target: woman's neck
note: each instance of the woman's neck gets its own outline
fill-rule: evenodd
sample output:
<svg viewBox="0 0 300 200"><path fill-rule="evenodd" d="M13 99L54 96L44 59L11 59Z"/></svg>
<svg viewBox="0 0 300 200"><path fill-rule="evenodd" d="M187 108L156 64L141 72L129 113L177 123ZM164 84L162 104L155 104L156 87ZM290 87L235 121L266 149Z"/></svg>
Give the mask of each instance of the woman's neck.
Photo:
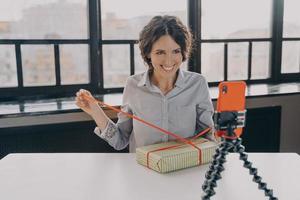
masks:
<svg viewBox="0 0 300 200"><path fill-rule="evenodd" d="M159 76L154 73L150 74L150 77L151 83L155 85L161 90L163 94L166 94L173 89L176 81L178 72L175 75L175 76L167 78L168 77L163 77Z"/></svg>

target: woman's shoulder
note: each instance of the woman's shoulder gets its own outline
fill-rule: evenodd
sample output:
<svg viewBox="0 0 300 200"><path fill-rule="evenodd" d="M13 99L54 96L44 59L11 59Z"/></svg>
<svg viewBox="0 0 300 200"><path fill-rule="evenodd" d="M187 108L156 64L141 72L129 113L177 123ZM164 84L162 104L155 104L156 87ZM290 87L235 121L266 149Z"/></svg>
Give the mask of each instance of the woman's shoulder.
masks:
<svg viewBox="0 0 300 200"><path fill-rule="evenodd" d="M186 80L187 81L191 83L197 83L195 82L201 83L206 82L206 78L201 74L194 72L189 71L181 70L183 74L183 75Z"/></svg>
<svg viewBox="0 0 300 200"><path fill-rule="evenodd" d="M134 86L138 86L143 80L146 72L141 72L143 73L139 73L134 75L129 76L126 81L126 85Z"/></svg>

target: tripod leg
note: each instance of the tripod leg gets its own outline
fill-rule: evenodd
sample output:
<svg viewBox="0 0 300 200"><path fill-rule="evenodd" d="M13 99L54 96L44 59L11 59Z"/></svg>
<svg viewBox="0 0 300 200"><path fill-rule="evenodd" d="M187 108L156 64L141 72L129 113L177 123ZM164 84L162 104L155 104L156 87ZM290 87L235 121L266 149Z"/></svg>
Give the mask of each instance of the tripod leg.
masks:
<svg viewBox="0 0 300 200"><path fill-rule="evenodd" d="M235 152L239 153L240 157L238 158L244 162L243 166L249 170L250 175L253 175L253 181L257 183L259 189L264 190L265 194L265 196L269 197L269 200L275 200L279 199L275 197L273 195L273 190L267 188L267 184L264 182L262 182L262 178L258 175L257 168L255 168L253 167L251 162L248 161L248 156L245 151L245 147L242 144L242 140L243 139L239 138L233 141L234 145L234 152Z"/></svg>
<svg viewBox="0 0 300 200"><path fill-rule="evenodd" d="M226 141L223 141L221 145L217 148L216 153L213 157L213 160L210 166L209 165L209 169L205 175L205 179L206 178L203 185L202 186L203 192L204 190L204 195L202 196L202 200L209 200L211 196L213 196L215 194L214 187L218 186L217 185L216 182L218 181L217 180L221 179L221 172L225 170L224 169L223 165L226 161L226 156L228 153L229 149L233 147L233 144L225 140Z"/></svg>

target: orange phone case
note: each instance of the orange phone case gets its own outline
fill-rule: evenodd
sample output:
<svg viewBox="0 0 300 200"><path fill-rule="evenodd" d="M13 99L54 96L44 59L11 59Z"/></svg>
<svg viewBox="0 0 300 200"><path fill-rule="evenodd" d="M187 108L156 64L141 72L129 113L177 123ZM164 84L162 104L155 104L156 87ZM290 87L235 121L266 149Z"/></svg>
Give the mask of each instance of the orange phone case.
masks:
<svg viewBox="0 0 300 200"><path fill-rule="evenodd" d="M245 109L245 97L246 83L242 81L228 81L224 82L219 83L219 96L217 102L217 107L216 111L218 112L227 111L244 111ZM238 128L234 131L236 135L238 137L242 134L243 128ZM216 133L220 136L224 134L224 131L219 131Z"/></svg>

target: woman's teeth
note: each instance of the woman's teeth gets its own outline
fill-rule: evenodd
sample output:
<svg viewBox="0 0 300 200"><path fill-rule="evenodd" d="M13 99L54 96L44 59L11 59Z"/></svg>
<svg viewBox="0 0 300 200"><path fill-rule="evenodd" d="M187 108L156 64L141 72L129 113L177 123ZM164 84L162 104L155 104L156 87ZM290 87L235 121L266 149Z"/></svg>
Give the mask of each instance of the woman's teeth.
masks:
<svg viewBox="0 0 300 200"><path fill-rule="evenodd" d="M163 66L162 68L166 71L170 71L174 68L172 67L167 67Z"/></svg>

